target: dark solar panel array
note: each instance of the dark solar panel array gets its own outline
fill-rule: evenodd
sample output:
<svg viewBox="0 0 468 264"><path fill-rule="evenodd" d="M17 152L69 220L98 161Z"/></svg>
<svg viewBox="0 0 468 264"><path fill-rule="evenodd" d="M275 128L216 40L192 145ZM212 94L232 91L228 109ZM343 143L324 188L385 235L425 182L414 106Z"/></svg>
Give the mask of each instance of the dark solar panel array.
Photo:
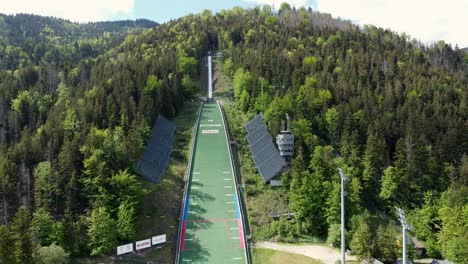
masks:
<svg viewBox="0 0 468 264"><path fill-rule="evenodd" d="M268 182L282 170L284 163L283 159L274 145L271 137L260 113L253 119L244 126L247 132L247 139L252 156L254 162L258 171L262 175L264 182Z"/></svg>
<svg viewBox="0 0 468 264"><path fill-rule="evenodd" d="M147 146L145 151L137 164L137 172L145 179L151 182L156 183L160 181L168 164L170 155L172 151L172 146L174 138L175 125L160 115L157 120L152 130L151 136L147 143Z"/></svg>

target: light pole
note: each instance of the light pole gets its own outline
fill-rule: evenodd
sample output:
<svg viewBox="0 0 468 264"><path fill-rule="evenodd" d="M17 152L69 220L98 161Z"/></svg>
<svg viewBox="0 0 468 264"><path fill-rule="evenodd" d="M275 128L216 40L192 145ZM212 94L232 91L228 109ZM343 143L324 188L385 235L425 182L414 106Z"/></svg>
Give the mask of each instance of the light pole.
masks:
<svg viewBox="0 0 468 264"><path fill-rule="evenodd" d="M400 222L401 222L402 228L402 243L403 251L403 264L407 264L406 245L406 230L410 230L411 228L407 222L404 212L401 208L395 207L398 213Z"/></svg>
<svg viewBox="0 0 468 264"><path fill-rule="evenodd" d="M342 254L341 259L341 263L344 264L346 263L345 256L345 215L344 200L345 192L344 187L345 189L345 183L347 179L347 176L346 176L341 168L338 169L341 179L341 252Z"/></svg>

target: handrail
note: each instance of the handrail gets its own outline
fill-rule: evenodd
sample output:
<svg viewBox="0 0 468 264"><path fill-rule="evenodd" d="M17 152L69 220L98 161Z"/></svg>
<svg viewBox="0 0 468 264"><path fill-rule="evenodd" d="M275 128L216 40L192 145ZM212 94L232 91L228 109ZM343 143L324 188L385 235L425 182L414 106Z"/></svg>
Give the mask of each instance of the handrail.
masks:
<svg viewBox="0 0 468 264"><path fill-rule="evenodd" d="M219 101L217 101L218 106L220 110L223 122L225 129L226 142L227 142L230 159L231 168L233 175L235 183L236 188L236 193L238 198L237 200L240 208L239 209L241 217L241 220L242 228L244 236L243 236L245 248L245 253L247 264L251 263L250 255L249 246L248 242L246 238L246 230L244 222L244 218L245 219L243 214L244 210L242 201L240 199L240 194L238 186L236 171L234 168L235 165L233 159L232 155L232 151L230 142L230 138L228 136L227 132L229 128L226 122L224 111L221 107Z"/></svg>
<svg viewBox="0 0 468 264"><path fill-rule="evenodd" d="M184 192L181 209L179 217L179 224L177 236L177 240L175 254L174 263L177 264L179 263L180 252L181 232L183 221L183 216L185 209L186 204L185 203L187 194L190 175L192 163L195 144L196 143L199 124L200 117L204 102L202 102L198 110L197 119L195 123L195 128L192 133L191 148L188 163L186 172L184 178L185 185L184 186Z"/></svg>

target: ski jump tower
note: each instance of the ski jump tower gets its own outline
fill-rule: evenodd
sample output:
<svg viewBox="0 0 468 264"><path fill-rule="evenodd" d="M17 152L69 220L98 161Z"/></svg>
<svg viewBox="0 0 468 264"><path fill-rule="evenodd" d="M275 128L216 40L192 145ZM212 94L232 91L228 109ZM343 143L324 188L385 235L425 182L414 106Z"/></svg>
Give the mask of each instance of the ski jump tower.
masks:
<svg viewBox="0 0 468 264"><path fill-rule="evenodd" d="M282 124L281 131L278 135L276 139L276 143L277 143L280 154L288 165L288 167L290 166L292 158L294 154L294 136L293 134L290 130L290 118L288 114L286 114L286 125L284 121L282 121Z"/></svg>
<svg viewBox="0 0 468 264"><path fill-rule="evenodd" d="M212 70L212 56L210 52L208 55L208 96L207 101L212 101L213 99L213 87Z"/></svg>

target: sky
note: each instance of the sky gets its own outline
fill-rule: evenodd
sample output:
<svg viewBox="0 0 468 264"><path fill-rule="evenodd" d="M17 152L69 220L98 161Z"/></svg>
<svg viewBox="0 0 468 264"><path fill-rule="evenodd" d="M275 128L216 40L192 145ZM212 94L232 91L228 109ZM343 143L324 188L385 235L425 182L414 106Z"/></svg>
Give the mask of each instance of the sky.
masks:
<svg viewBox="0 0 468 264"><path fill-rule="evenodd" d="M399 33L405 33L416 39L428 44L442 39L454 46L468 47L468 0L321 0L168 0L18 0L0 0L0 13L10 14L21 13L28 13L58 17L78 22L146 18L161 23L192 13L198 13L206 9L217 11L238 6L246 8L266 4L278 7L283 2L288 2L291 6L302 7L300 6L311 7L315 10L332 14L333 16L351 20L360 25L371 24L384 28L388 28Z"/></svg>

